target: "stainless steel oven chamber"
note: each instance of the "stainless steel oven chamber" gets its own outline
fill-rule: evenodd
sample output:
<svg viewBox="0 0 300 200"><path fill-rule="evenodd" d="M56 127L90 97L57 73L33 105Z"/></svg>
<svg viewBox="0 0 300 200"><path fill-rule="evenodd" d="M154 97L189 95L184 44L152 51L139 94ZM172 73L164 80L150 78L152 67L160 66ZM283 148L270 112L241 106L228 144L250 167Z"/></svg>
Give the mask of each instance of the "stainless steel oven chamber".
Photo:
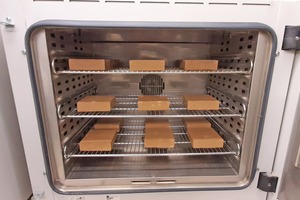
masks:
<svg viewBox="0 0 300 200"><path fill-rule="evenodd" d="M41 137L47 171L48 179L54 190L62 194L83 193L132 192L216 189L235 189L247 187L251 182L255 173L258 153L270 83L276 47L277 43L275 33L266 25L255 23L136 23L60 21L44 21L31 26L27 32L26 43L32 81L35 91ZM79 142L99 118L114 118L122 119L124 123L111 152L81 152L78 147ZM208 149L192 149L182 122L183 118L206 118L211 122L213 127L224 140L224 148ZM172 127L175 138L175 149L147 149L143 148L144 120L153 119L168 119ZM105 95L116 95L116 107L109 112L77 113L76 103L85 96L94 94ZM106 71L70 71L68 65L68 58L98 58L119 60L119 67ZM187 94L209 94L220 101L220 109L216 111L189 111L183 107L182 96ZM146 91L151 94L167 95L171 102L170 111L137 111L137 97ZM161 72L133 72L128 69L128 62L132 59L166 59L166 70ZM182 71L176 62L183 59L215 59L219 61L218 71Z"/></svg>

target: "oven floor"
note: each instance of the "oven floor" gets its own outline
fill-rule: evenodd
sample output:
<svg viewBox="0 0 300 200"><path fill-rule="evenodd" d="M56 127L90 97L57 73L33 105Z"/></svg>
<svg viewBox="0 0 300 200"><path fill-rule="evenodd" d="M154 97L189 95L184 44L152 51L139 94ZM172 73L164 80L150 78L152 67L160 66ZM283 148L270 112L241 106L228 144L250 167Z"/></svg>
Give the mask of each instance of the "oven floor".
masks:
<svg viewBox="0 0 300 200"><path fill-rule="evenodd" d="M113 178L158 177L168 177L191 176L212 176L233 175L237 175L237 173L228 161L225 156L159 156L157 157L131 157L107 158L109 157L101 158L78 158L74 160L74 164L72 169L67 177L69 179L80 179L103 178Z"/></svg>

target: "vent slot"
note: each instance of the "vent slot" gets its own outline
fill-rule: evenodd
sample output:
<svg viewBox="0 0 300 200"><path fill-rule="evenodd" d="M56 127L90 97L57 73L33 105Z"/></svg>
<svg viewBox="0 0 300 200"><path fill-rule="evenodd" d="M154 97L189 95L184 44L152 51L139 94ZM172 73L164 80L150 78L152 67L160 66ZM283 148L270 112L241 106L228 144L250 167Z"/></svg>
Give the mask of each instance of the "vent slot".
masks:
<svg viewBox="0 0 300 200"><path fill-rule="evenodd" d="M233 3L229 2L209 2L209 5L239 5L237 3L231 2Z"/></svg>
<svg viewBox="0 0 300 200"><path fill-rule="evenodd" d="M107 3L135 3L135 1L129 1L123 0L125 1L119 0L108 0L104 2Z"/></svg>
<svg viewBox="0 0 300 200"><path fill-rule="evenodd" d="M192 4L196 4L203 5L204 3L203 2L193 1L178 1L174 3L177 4L188 4L186 5Z"/></svg>
<svg viewBox="0 0 300 200"><path fill-rule="evenodd" d="M99 2L99 0L68 0L71 2Z"/></svg>
<svg viewBox="0 0 300 200"><path fill-rule="evenodd" d="M242 3L243 6L271 6L271 4L269 3L257 3L259 2L255 3L249 3L251 2L247 3Z"/></svg>
<svg viewBox="0 0 300 200"><path fill-rule="evenodd" d="M171 2L165 1L142 1L139 3L144 4L168 4Z"/></svg>

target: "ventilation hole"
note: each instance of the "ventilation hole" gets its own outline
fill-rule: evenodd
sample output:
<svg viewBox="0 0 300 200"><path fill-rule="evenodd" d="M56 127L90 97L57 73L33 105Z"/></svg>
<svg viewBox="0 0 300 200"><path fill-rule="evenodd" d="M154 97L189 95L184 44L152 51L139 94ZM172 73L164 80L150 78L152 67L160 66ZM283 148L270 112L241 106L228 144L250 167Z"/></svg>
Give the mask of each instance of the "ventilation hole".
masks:
<svg viewBox="0 0 300 200"><path fill-rule="evenodd" d="M72 109L72 107L69 107L68 110L71 111Z"/></svg>
<svg viewBox="0 0 300 200"><path fill-rule="evenodd" d="M71 126L71 130L74 129L74 126Z"/></svg>
<svg viewBox="0 0 300 200"><path fill-rule="evenodd" d="M233 80L231 79L230 77L228 80L229 82Z"/></svg>
<svg viewBox="0 0 300 200"><path fill-rule="evenodd" d="M235 110L235 106L231 106L233 107L231 108Z"/></svg>
<svg viewBox="0 0 300 200"><path fill-rule="evenodd" d="M231 87L229 84L228 86L229 90Z"/></svg>
<svg viewBox="0 0 300 200"><path fill-rule="evenodd" d="M78 86L79 88L81 85L81 83L79 83Z"/></svg>
<svg viewBox="0 0 300 200"><path fill-rule="evenodd" d="M68 68L66 66L62 69L67 70Z"/></svg>
<svg viewBox="0 0 300 200"><path fill-rule="evenodd" d="M69 91L71 89L68 87L67 86L66 91Z"/></svg>
<svg viewBox="0 0 300 200"><path fill-rule="evenodd" d="M79 119L76 123L78 125L80 123Z"/></svg>
<svg viewBox="0 0 300 200"><path fill-rule="evenodd" d="M239 46L239 50L242 50L243 48L243 46Z"/></svg>
<svg viewBox="0 0 300 200"><path fill-rule="evenodd" d="M239 110L239 113L242 114L244 112L241 110Z"/></svg>
<svg viewBox="0 0 300 200"><path fill-rule="evenodd" d="M226 77L223 77L224 82L226 79Z"/></svg>
<svg viewBox="0 0 300 200"><path fill-rule="evenodd" d="M213 82L214 83L216 83L215 79Z"/></svg>
<svg viewBox="0 0 300 200"><path fill-rule="evenodd" d="M221 84L224 86L225 86L225 84Z"/></svg>
<svg viewBox="0 0 300 200"><path fill-rule="evenodd" d="M75 78L72 78L72 82L76 81L75 80Z"/></svg>
<svg viewBox="0 0 300 200"><path fill-rule="evenodd" d="M65 44L64 46L62 43L61 48L65 48Z"/></svg>
<svg viewBox="0 0 300 200"><path fill-rule="evenodd" d="M77 43L77 41L78 40L74 39L74 42Z"/></svg>
<svg viewBox="0 0 300 200"><path fill-rule="evenodd" d="M230 127L233 128L233 126L230 122Z"/></svg>
<svg viewBox="0 0 300 200"><path fill-rule="evenodd" d="M89 79L87 82L88 83L90 83Z"/></svg>
<svg viewBox="0 0 300 200"><path fill-rule="evenodd" d="M248 38L248 40L252 40L253 39L253 35L250 35Z"/></svg>
<svg viewBox="0 0 300 200"><path fill-rule="evenodd" d="M247 48L250 49L252 48L252 45L248 45Z"/></svg>
<svg viewBox="0 0 300 200"><path fill-rule="evenodd" d="M226 106L229 106L229 103L226 103Z"/></svg>
<svg viewBox="0 0 300 200"><path fill-rule="evenodd" d="M66 131L62 134L65 136L66 136L68 132Z"/></svg>
<svg viewBox="0 0 300 200"><path fill-rule="evenodd" d="M248 63L249 62L248 58L246 61L245 59L245 63Z"/></svg>
<svg viewBox="0 0 300 200"><path fill-rule="evenodd" d="M247 81L246 83L244 80L243 85L247 85Z"/></svg>
<svg viewBox="0 0 300 200"><path fill-rule="evenodd" d="M67 127L66 126L66 124L63 124L63 128Z"/></svg>
<svg viewBox="0 0 300 200"><path fill-rule="evenodd" d="M234 121L234 118L233 117L229 118L232 120L230 121Z"/></svg>
<svg viewBox="0 0 300 200"><path fill-rule="evenodd" d="M230 41L226 41L226 44L230 44Z"/></svg>
<svg viewBox="0 0 300 200"><path fill-rule="evenodd" d="M61 115L64 115L65 113L65 111L63 111L62 110Z"/></svg>
<svg viewBox="0 0 300 200"><path fill-rule="evenodd" d="M95 79L91 79L91 83L93 80Z"/></svg>
<svg viewBox="0 0 300 200"><path fill-rule="evenodd" d="M52 43L52 47L56 48L55 47L57 46L56 43Z"/></svg>
<svg viewBox="0 0 300 200"><path fill-rule="evenodd" d="M226 48L225 51L229 51L229 48Z"/></svg>
<svg viewBox="0 0 300 200"><path fill-rule="evenodd" d="M243 42L244 41L244 37L241 37L240 40L240 42Z"/></svg>
<svg viewBox="0 0 300 200"><path fill-rule="evenodd" d="M223 52L223 49L220 49L220 52Z"/></svg>
<svg viewBox="0 0 300 200"><path fill-rule="evenodd" d="M84 48L80 47L80 51L83 51L83 49Z"/></svg>
<svg viewBox="0 0 300 200"><path fill-rule="evenodd" d="M208 80L211 82L212 80L213 79Z"/></svg>
<svg viewBox="0 0 300 200"><path fill-rule="evenodd" d="M237 91L237 87L235 87L234 90Z"/></svg>
<svg viewBox="0 0 300 200"><path fill-rule="evenodd" d="M227 123L227 121L228 120L224 119L224 122Z"/></svg>
<svg viewBox="0 0 300 200"><path fill-rule="evenodd" d="M224 42L222 42L221 45L224 45Z"/></svg>
<svg viewBox="0 0 300 200"><path fill-rule="evenodd" d="M238 67L235 69L240 70L240 68Z"/></svg>
<svg viewBox="0 0 300 200"><path fill-rule="evenodd" d="M73 119L71 119L70 122L71 124L73 121Z"/></svg>
<svg viewBox="0 0 300 200"><path fill-rule="evenodd" d="M60 86L61 84L61 82L58 82L57 85Z"/></svg>
<svg viewBox="0 0 300 200"><path fill-rule="evenodd" d="M77 50L78 50L78 47L75 46L74 49Z"/></svg>
<svg viewBox="0 0 300 200"><path fill-rule="evenodd" d="M240 63L241 60L239 59L238 58L237 63Z"/></svg>
<svg viewBox="0 0 300 200"><path fill-rule="evenodd" d="M76 78L79 80L82 78L80 77Z"/></svg>
<svg viewBox="0 0 300 200"><path fill-rule="evenodd" d="M220 85L220 82L216 83L219 85Z"/></svg>
<svg viewBox="0 0 300 200"><path fill-rule="evenodd" d="M49 35L53 38L55 38L56 37L54 33L52 33Z"/></svg>
<svg viewBox="0 0 300 200"><path fill-rule="evenodd" d="M68 84L69 82L69 80L66 80L65 83Z"/></svg>
<svg viewBox="0 0 300 200"><path fill-rule="evenodd" d="M71 88L75 89L76 87L76 85L72 85L74 86Z"/></svg>
<svg viewBox="0 0 300 200"><path fill-rule="evenodd" d="M244 93L247 91L243 90L240 92Z"/></svg>
<svg viewBox="0 0 300 200"><path fill-rule="evenodd" d="M239 129L236 129L236 131L239 135L240 133Z"/></svg>
<svg viewBox="0 0 300 200"><path fill-rule="evenodd" d="M236 80L235 79L235 83L238 83L240 81Z"/></svg>
<svg viewBox="0 0 300 200"><path fill-rule="evenodd" d="M248 71L248 68L245 68L245 71Z"/></svg>
<svg viewBox="0 0 300 200"><path fill-rule="evenodd" d="M241 123L239 122L236 123L238 124L236 125L241 126Z"/></svg>
<svg viewBox="0 0 300 200"><path fill-rule="evenodd" d="M82 44L84 42L81 41L78 43Z"/></svg>
<svg viewBox="0 0 300 200"><path fill-rule="evenodd" d="M87 82L83 82L83 85L87 84L85 83Z"/></svg>
<svg viewBox="0 0 300 200"><path fill-rule="evenodd" d="M62 94L62 90L60 90L59 89L58 94Z"/></svg>
<svg viewBox="0 0 300 200"><path fill-rule="evenodd" d="M64 36L60 36L60 39L63 40L64 40Z"/></svg>

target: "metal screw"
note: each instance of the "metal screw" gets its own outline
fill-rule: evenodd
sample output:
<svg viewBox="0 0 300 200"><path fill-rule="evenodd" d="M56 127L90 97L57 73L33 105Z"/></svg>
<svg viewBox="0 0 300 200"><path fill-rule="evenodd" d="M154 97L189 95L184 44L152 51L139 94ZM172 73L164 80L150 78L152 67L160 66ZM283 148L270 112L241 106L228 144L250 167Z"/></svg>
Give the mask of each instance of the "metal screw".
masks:
<svg viewBox="0 0 300 200"><path fill-rule="evenodd" d="M278 52L277 50L275 54L276 56L277 58L280 54L279 50Z"/></svg>
<svg viewBox="0 0 300 200"><path fill-rule="evenodd" d="M298 36L296 36L295 39L296 40L298 40L296 41L300 40L300 37Z"/></svg>
<svg viewBox="0 0 300 200"><path fill-rule="evenodd" d="M9 22L13 21L12 20L11 17L6 17L6 21Z"/></svg>
<svg viewBox="0 0 300 200"><path fill-rule="evenodd" d="M20 52L25 55L26 55L26 50L24 49Z"/></svg>

